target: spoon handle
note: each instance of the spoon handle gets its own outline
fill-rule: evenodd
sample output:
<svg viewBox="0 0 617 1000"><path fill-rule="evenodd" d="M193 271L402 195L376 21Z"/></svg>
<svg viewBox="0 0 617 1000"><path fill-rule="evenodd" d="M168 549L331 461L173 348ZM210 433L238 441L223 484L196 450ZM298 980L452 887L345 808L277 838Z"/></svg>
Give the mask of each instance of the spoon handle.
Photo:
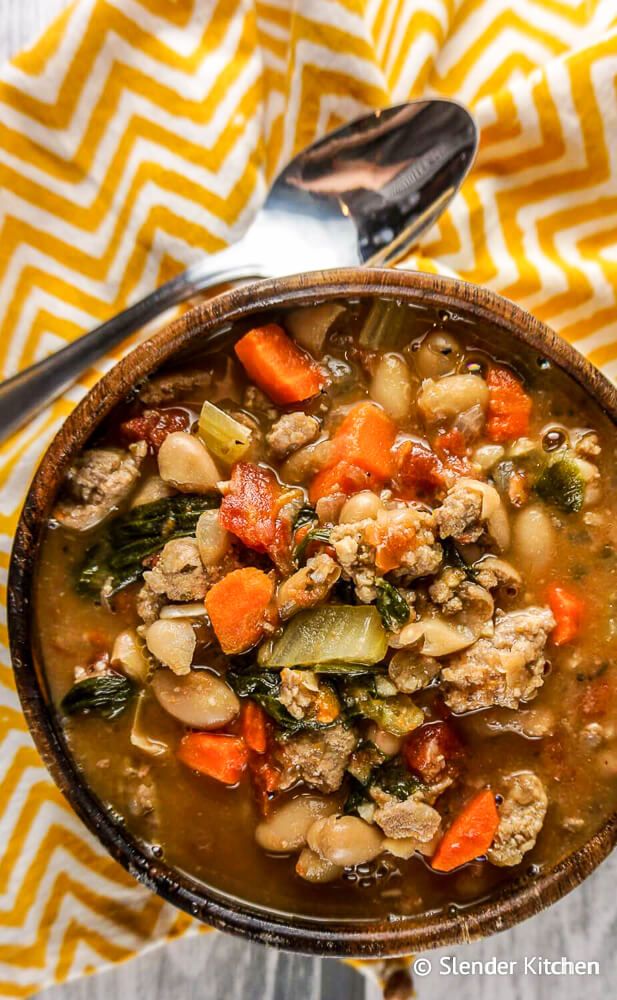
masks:
<svg viewBox="0 0 617 1000"><path fill-rule="evenodd" d="M133 332L171 307L212 286L243 279L266 277L262 265L248 263L242 248L245 240L200 261L115 316L48 357L0 383L0 441L4 440L15 430L55 399L97 360Z"/></svg>

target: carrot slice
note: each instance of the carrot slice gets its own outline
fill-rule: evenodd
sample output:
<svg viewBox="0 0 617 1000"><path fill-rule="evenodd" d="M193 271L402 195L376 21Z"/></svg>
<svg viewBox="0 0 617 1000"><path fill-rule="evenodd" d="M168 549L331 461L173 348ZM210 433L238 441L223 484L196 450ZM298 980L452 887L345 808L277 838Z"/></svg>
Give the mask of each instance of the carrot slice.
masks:
<svg viewBox="0 0 617 1000"><path fill-rule="evenodd" d="M315 396L327 381L325 373L313 358L298 347L288 336L282 327L276 324L269 324L251 330L236 343L235 352L250 378L278 405L285 405L302 401Z"/></svg>
<svg viewBox="0 0 617 1000"><path fill-rule="evenodd" d="M243 737L248 748L256 753L261 754L265 753L267 746L267 723L266 714L261 707L255 702L249 700L243 705L241 719Z"/></svg>
<svg viewBox="0 0 617 1000"><path fill-rule="evenodd" d="M499 826L499 817L493 792L488 788L477 794L463 809L443 836L430 863L435 871L448 872L486 853L492 842Z"/></svg>
<svg viewBox="0 0 617 1000"><path fill-rule="evenodd" d="M350 410L337 430L334 437L335 447L334 451L337 459L355 465L385 482L391 477L394 465L391 451L396 435L396 426L384 411L374 403L362 402L357 404Z"/></svg>
<svg viewBox="0 0 617 1000"><path fill-rule="evenodd" d="M377 479L365 470L342 460L335 465L321 470L313 479L309 488L309 498L313 506L320 498L341 493L348 496L365 489L371 489L382 484Z"/></svg>
<svg viewBox="0 0 617 1000"><path fill-rule="evenodd" d="M554 644L558 646L566 644L577 638L581 630L586 606L584 600L565 588L558 585L550 585L548 592L548 602L556 621L556 625L551 634L551 638Z"/></svg>
<svg viewBox="0 0 617 1000"><path fill-rule="evenodd" d="M528 434L532 407L532 400L523 389L519 379L506 369L495 367L490 369L487 378L489 389L489 397L486 428L489 437L494 441L500 443L507 442Z"/></svg>
<svg viewBox="0 0 617 1000"><path fill-rule="evenodd" d="M291 544L291 521L280 517L281 504L285 491L271 470L248 462L236 462L232 469L229 489L222 501L219 514L220 525L235 535L248 547L258 552L267 553L281 569L287 569Z"/></svg>
<svg viewBox="0 0 617 1000"><path fill-rule="evenodd" d="M237 736L206 733L190 733L182 738L176 755L180 761L191 769L229 785L234 785L239 781L248 763L248 750L243 740Z"/></svg>
<svg viewBox="0 0 617 1000"><path fill-rule="evenodd" d="M255 644L263 635L266 624L273 620L272 601L274 590L273 580L264 572L254 567L245 567L229 573L209 590L205 599L205 604L212 626L223 651L228 654L236 654L245 651Z"/></svg>

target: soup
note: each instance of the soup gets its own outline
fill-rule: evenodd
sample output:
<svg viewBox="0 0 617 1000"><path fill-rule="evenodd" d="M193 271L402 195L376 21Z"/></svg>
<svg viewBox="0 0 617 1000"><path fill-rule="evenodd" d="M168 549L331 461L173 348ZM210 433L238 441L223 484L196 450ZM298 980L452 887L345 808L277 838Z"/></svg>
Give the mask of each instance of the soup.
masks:
<svg viewBox="0 0 617 1000"><path fill-rule="evenodd" d="M41 548L36 591L36 620L48 683L72 752L92 788L135 834L174 867L218 890L273 910L327 919L406 915L468 905L524 872L548 869L588 839L617 805L617 739L613 720L617 539L612 424L578 386L545 358L452 316L378 299L328 303L259 317L259 326L239 325L215 350L183 359L145 382L107 418L69 473Z"/></svg>

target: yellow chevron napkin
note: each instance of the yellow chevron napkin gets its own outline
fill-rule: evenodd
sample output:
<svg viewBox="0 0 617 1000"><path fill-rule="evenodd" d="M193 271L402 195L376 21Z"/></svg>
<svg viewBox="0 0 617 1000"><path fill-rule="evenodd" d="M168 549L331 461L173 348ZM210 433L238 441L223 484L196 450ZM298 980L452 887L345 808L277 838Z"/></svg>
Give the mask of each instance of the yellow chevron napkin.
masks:
<svg viewBox="0 0 617 1000"><path fill-rule="evenodd" d="M472 106L483 133L477 165L451 210L427 236L410 266L459 274L511 297L561 332L610 375L617 374L617 14L615 0L138 0L76 0L40 39L0 71L0 372L7 377L103 320L201 256L234 240L250 221L275 171L301 146L365 110L430 93L457 97ZM5 605L9 552L18 511L37 460L69 410L115 357L111 356L0 450L0 994L15 998L130 956L155 943L196 930L198 925L133 882L106 854L67 807L37 756L21 715L9 663Z"/></svg>

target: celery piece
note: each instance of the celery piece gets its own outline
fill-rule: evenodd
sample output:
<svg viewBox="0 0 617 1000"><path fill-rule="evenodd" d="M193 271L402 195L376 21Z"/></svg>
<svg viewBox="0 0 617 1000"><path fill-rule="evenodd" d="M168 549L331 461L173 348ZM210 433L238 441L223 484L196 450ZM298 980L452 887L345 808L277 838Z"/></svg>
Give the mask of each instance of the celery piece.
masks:
<svg viewBox="0 0 617 1000"><path fill-rule="evenodd" d="M266 665L275 668L342 663L372 665L382 660L386 654L388 641L379 613L375 607L368 606L325 605L299 613L288 623L280 637L275 641Z"/></svg>
<svg viewBox="0 0 617 1000"><path fill-rule="evenodd" d="M216 456L226 463L231 464L244 456L250 446L251 438L251 432L249 428L209 401L204 401L200 415L198 427L198 435L207 448Z"/></svg>
<svg viewBox="0 0 617 1000"><path fill-rule="evenodd" d="M395 349L402 339L408 327L409 321L409 309L405 304L394 301L386 301L378 299L371 305L359 335L359 344L363 347L375 350Z"/></svg>

